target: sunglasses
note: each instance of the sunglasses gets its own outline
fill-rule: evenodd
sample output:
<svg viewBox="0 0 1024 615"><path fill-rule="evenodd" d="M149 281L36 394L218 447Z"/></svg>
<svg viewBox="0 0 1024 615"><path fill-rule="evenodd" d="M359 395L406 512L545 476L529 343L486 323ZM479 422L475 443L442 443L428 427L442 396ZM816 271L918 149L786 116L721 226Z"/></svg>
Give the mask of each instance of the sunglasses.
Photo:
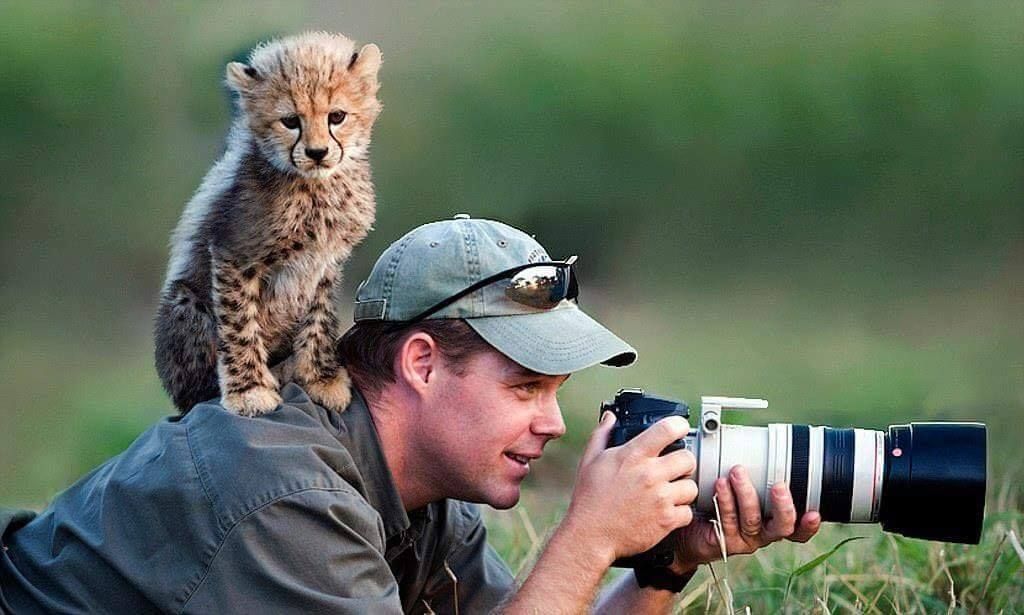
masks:
<svg viewBox="0 0 1024 615"><path fill-rule="evenodd" d="M578 282L571 268L578 257L574 255L561 262L541 262L522 265L505 270L484 278L436 304L406 322L412 323L420 321L466 296L491 284L508 279L504 291L506 297L519 304L541 309L551 309L564 300L578 301Z"/></svg>

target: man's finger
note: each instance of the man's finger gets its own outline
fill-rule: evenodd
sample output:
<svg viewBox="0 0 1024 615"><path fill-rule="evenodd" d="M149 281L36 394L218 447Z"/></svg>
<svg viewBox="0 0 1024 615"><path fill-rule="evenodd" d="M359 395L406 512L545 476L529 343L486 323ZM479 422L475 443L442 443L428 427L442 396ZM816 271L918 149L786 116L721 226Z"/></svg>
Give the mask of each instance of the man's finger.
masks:
<svg viewBox="0 0 1024 615"><path fill-rule="evenodd" d="M745 468L741 466L734 466L730 472L730 482L736 497L738 511L740 522L740 532L747 537L756 537L763 531L760 499L753 485Z"/></svg>
<svg viewBox="0 0 1024 615"><path fill-rule="evenodd" d="M788 537L789 540L802 543L807 541L817 533L821 525L821 517L818 512L812 511L804 514L799 523L794 533Z"/></svg>
<svg viewBox="0 0 1024 615"><path fill-rule="evenodd" d="M723 533L727 538L738 535L739 531L739 522L735 499L732 489L727 479L720 478L715 481L715 492L717 496L719 514Z"/></svg>
<svg viewBox="0 0 1024 615"><path fill-rule="evenodd" d="M616 419L615 414L607 410L602 416L599 424L592 433L584 450L581 460L581 465L586 465L591 461L606 448L610 432L614 426Z"/></svg>
<svg viewBox="0 0 1024 615"><path fill-rule="evenodd" d="M796 527L796 509L788 486L784 483L777 483L771 487L769 495L771 503L772 518L766 524L763 536L766 541L773 542L791 535Z"/></svg>
<svg viewBox="0 0 1024 615"><path fill-rule="evenodd" d="M670 488L673 494L673 501L678 506L690 505L697 499L698 489L696 482L690 479L684 479L670 483Z"/></svg>
<svg viewBox="0 0 1024 615"><path fill-rule="evenodd" d="M666 480L675 480L685 476L691 475L696 468L696 459L692 452L682 449L670 453L657 460L659 471Z"/></svg>
<svg viewBox="0 0 1024 615"><path fill-rule="evenodd" d="M691 506L677 506L675 512L676 520L675 524L677 528L686 526L693 522L694 518L693 510Z"/></svg>
<svg viewBox="0 0 1024 615"><path fill-rule="evenodd" d="M670 416L658 421L624 446L634 451L639 451L646 456L651 457L657 456L671 443L684 437L689 432L689 425L684 418L677 416Z"/></svg>

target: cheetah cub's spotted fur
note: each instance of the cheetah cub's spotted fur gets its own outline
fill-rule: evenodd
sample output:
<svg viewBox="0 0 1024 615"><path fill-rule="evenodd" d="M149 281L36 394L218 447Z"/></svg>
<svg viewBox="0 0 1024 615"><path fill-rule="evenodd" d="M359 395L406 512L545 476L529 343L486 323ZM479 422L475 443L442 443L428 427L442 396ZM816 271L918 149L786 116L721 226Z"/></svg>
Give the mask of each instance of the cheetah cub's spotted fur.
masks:
<svg viewBox="0 0 1024 615"><path fill-rule="evenodd" d="M288 357L281 377L300 382L316 402L340 412L350 402L349 377L335 357L337 326L332 299L344 260L369 231L375 215L375 198L368 159L371 129L382 107L376 97L381 56L377 45L369 44L357 50L352 40L340 35L316 32L276 40L256 46L246 63L231 62L226 67L226 83L237 95L240 112L230 131L226 153L212 168L187 206L172 237L170 262L155 325L156 365L161 381L182 414L197 403L221 395L222 406L241 415L254 416L269 412L280 403L279 383L269 366Z"/></svg>

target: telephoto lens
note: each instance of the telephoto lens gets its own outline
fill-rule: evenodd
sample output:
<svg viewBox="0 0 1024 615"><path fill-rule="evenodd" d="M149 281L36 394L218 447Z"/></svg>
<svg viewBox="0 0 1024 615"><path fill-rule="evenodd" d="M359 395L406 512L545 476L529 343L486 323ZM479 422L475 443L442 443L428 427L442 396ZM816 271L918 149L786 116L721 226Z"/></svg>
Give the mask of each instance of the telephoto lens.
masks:
<svg viewBox="0 0 1024 615"><path fill-rule="evenodd" d="M771 512L768 495L773 484L787 482L799 514L817 510L825 521L848 523L881 523L882 529L915 538L972 544L979 543L983 524L986 487L987 434L984 424L963 422L919 422L890 426L887 431L780 423L763 426L728 425L722 422L722 411L768 408L765 400L724 397L703 397L700 421L686 437L665 450L687 447L696 455L698 466L693 477L698 484L697 514L714 517L714 482L737 465L744 465L757 489L765 515ZM612 410L620 418L609 445L619 445L667 415L690 416L687 404L650 395L638 389L622 389L613 401L602 404L602 410Z"/></svg>

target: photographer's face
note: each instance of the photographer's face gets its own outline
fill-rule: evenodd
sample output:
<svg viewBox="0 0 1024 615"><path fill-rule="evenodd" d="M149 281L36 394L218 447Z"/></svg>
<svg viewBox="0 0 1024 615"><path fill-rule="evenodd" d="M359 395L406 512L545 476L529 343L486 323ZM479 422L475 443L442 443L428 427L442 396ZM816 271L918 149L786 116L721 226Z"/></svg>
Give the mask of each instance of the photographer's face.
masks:
<svg viewBox="0 0 1024 615"><path fill-rule="evenodd" d="M430 448L422 452L437 461L432 466L432 478L443 485L448 497L487 503L496 508L505 509L516 504L520 496L520 484L529 472L531 463L540 457L547 442L564 434L565 427L556 397L557 390L569 376L546 376L527 370L498 352L492 350L475 354L464 366L460 375L444 364L439 371L436 391L428 416L424 416L423 445Z"/></svg>

